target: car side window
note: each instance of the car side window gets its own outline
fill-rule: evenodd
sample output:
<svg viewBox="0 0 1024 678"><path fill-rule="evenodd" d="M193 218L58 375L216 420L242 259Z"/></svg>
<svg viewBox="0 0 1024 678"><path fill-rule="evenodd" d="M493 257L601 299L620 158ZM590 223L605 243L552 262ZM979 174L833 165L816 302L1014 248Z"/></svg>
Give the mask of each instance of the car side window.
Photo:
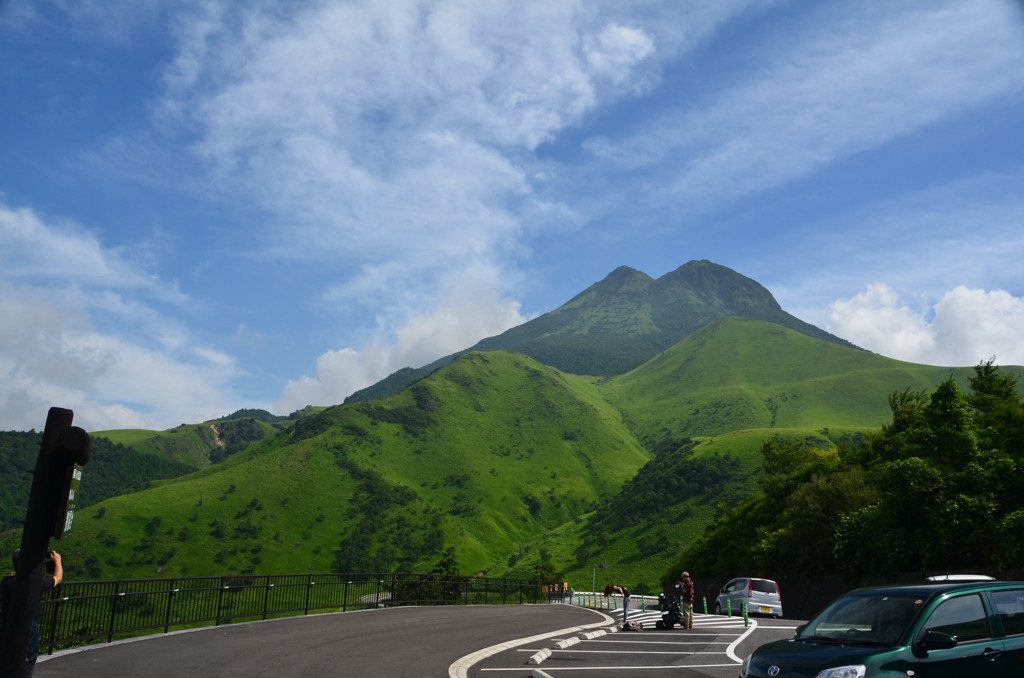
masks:
<svg viewBox="0 0 1024 678"><path fill-rule="evenodd" d="M728 582L725 587L724 586L723 592L727 593L733 591L737 582L737 580L733 580L729 582Z"/></svg>
<svg viewBox="0 0 1024 678"><path fill-rule="evenodd" d="M987 617L980 596L976 594L972 594L948 599L940 604L932 613L925 624L925 631L937 631L954 636L961 643L976 640L985 639L991 637Z"/></svg>
<svg viewBox="0 0 1024 678"><path fill-rule="evenodd" d="M1024 589L1008 590L991 592L992 599L1002 623L1004 632L1007 636L1024 634Z"/></svg>

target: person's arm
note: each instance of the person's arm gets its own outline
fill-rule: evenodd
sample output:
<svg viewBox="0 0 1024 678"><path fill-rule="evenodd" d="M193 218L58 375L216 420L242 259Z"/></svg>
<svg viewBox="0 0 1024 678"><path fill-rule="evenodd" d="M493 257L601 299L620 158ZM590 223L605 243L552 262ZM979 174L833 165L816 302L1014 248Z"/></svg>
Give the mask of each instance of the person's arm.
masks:
<svg viewBox="0 0 1024 678"><path fill-rule="evenodd" d="M54 562L54 587L61 583L63 576L63 571L61 558L60 554L55 551L51 551L50 556L51 560Z"/></svg>

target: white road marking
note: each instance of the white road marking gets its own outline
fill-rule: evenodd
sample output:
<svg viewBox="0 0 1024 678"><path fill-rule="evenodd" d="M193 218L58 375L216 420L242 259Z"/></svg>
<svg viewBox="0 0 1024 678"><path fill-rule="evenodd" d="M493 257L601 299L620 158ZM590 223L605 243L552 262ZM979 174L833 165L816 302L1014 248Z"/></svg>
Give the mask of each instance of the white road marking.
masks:
<svg viewBox="0 0 1024 678"><path fill-rule="evenodd" d="M737 663L742 663L742 660L735 654L735 650L738 645L755 630L759 627L758 626L755 620L751 620L751 625L748 630L731 644L727 650L727 655Z"/></svg>
<svg viewBox="0 0 1024 678"><path fill-rule="evenodd" d="M547 673L564 670L571 671L598 670L619 670L666 669L711 668L722 667L735 668L735 664L732 663L728 664L683 665L640 666L601 666L585 667L581 666L569 667L548 667L544 669ZM513 667L511 668L481 668L480 671L524 671L523 667Z"/></svg>
<svg viewBox="0 0 1024 678"><path fill-rule="evenodd" d="M682 651L658 651L636 650L609 650L553 649L552 653L569 653L573 654L580 653L613 654L654 654L685 655L696 655L700 654L719 655L727 654L727 652L701 651L692 652ZM536 649L520 649L516 651L523 652L536 652Z"/></svg>

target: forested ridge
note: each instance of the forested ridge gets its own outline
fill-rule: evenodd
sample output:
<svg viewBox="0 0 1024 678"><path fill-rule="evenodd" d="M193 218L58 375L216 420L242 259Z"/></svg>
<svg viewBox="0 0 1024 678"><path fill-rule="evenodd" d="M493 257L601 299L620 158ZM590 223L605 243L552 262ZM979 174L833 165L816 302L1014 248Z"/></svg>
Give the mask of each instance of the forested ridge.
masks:
<svg viewBox="0 0 1024 678"><path fill-rule="evenodd" d="M852 580L863 574L890 576L900 572L1020 567L1024 561L1024 404L1016 387L1017 377L1003 373L990 361L977 365L968 393L963 392L952 376L931 392L906 390L889 395L892 421L866 437L860 446L839 445L838 450L811 449L797 441L766 440L760 490L724 514L679 556L662 578L667 582L683 568L727 577L739 572L775 576L841 574Z"/></svg>
<svg viewBox="0 0 1024 678"><path fill-rule="evenodd" d="M90 506L110 497L144 488L149 481L177 477L196 471L193 466L140 453L119 443L115 444L105 438L93 436L90 442L92 458L84 470L79 495L79 508ZM19 527L25 516L31 485L31 472L35 467L43 432L0 431L0 531Z"/></svg>

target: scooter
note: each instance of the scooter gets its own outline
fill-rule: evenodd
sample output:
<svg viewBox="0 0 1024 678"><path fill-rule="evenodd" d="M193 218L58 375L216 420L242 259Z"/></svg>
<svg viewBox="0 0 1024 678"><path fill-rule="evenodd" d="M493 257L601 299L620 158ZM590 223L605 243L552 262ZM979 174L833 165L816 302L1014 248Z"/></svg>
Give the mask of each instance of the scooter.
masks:
<svg viewBox="0 0 1024 678"><path fill-rule="evenodd" d="M667 595L664 592L658 595L659 608L661 612L661 619L656 621L655 626L658 629L670 630L676 625L683 625L683 618L680 607L681 591L682 587L677 583L669 591Z"/></svg>

